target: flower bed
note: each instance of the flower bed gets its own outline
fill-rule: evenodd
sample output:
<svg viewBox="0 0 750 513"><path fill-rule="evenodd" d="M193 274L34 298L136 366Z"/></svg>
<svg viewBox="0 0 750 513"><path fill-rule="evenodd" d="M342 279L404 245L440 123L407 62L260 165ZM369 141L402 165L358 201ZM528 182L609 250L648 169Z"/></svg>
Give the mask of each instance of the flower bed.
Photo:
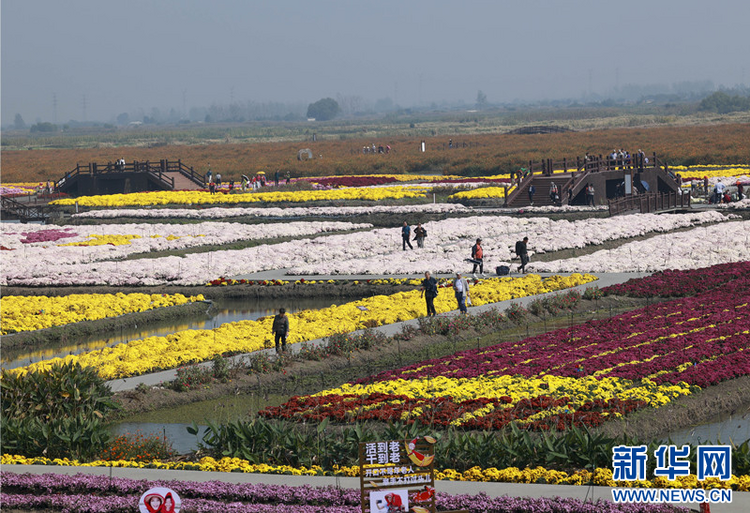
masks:
<svg viewBox="0 0 750 513"><path fill-rule="evenodd" d="M451 195L448 199L458 200L465 199L504 198L509 189L505 187L483 187L472 190L459 192Z"/></svg>
<svg viewBox="0 0 750 513"><path fill-rule="evenodd" d="M2 318L2 334L36 330L78 322L95 320L127 314L204 300L203 295L191 296L187 297L181 294L167 295L134 293L128 294L118 293L116 294L75 294L57 297L37 296L5 296L0 303L0 310Z"/></svg>
<svg viewBox="0 0 750 513"><path fill-rule="evenodd" d="M647 277L629 280L625 283L613 285L602 289L603 293L611 295L620 295L634 297L652 297L656 295L663 297L673 297L690 296L720 287L730 281L750 275L750 261L745 261L689 270L667 270L656 273Z"/></svg>
<svg viewBox="0 0 750 513"><path fill-rule="evenodd" d="M320 185L324 187L364 187L387 184L389 183L398 182L397 178L392 176L382 176L376 175L374 176L336 176L317 178L303 179Z"/></svg>
<svg viewBox="0 0 750 513"><path fill-rule="evenodd" d="M617 316L604 321L595 321L516 342L508 342L479 350L463 351L447 357L423 362L321 392L312 396L295 397L281 406L267 408L260 413L263 417L319 421L325 418L346 422L360 420L401 421L443 426L462 426L472 429L499 429L514 421L529 429L564 429L571 426L598 426L611 417L618 417L647 405L658 408L681 396L722 381L750 373L750 355L747 350L750 331L750 275L726 283L723 287L693 297L670 301Z"/></svg>
<svg viewBox="0 0 750 513"><path fill-rule="evenodd" d="M357 513L361 511L361 492L357 489L343 489L331 486L323 487L252 484L233 484L216 481L200 482L135 480L78 474L74 476L20 474L2 473L3 488L2 503L6 508L42 509L46 508L84 513L120 513L130 512L137 508L139 497L147 490L156 487L169 487L181 497L183 511L212 513L218 511L229 511L237 513L265 513L294 511L301 513ZM450 495L438 491L436 495L438 510L466 509L472 513L515 513L521 511L531 511L565 513L688 513L688 510L667 505L639 504L617 504L604 500L586 503L576 499L520 498L504 496L490 499L486 494L473 495ZM545 475L544 470L533 469L528 476L541 478ZM598 470L598 477L607 471Z"/></svg>
<svg viewBox="0 0 750 513"><path fill-rule="evenodd" d="M750 174L750 166L742 165L733 166L719 165L703 165L701 166L669 166L672 171L678 173L685 179L702 179L707 176L709 179L723 177L732 177Z"/></svg>
<svg viewBox="0 0 750 513"><path fill-rule="evenodd" d="M620 482L612 480L612 470L605 468L597 468L593 473L588 470L583 470L576 472L566 472L539 467L522 469L511 467L502 469L492 468L483 468L478 466L462 472L450 468L434 470L436 479L450 481L522 483L527 484L538 483L579 486L593 484L600 486L629 486L649 488L730 488L736 491L750 491L750 476L741 476L733 475L729 481L722 481L716 478L709 478L703 481L697 481L696 476L678 476L673 482L658 476L652 480L631 482ZM2 454L2 464L91 467L143 468L169 470L189 470L193 471L257 473L277 475L312 476L321 476L332 475L346 477L359 477L359 466L338 466L334 471L327 471L317 465L310 468L284 465L253 464L240 458L227 458L216 459L209 457L201 458L198 462L172 461L166 462L158 460L146 461L118 460L114 461L100 460L86 463L68 459L51 459L43 457L29 458L22 456ZM15 477L5 484L18 487L22 479ZM47 483L55 489L63 489L63 483ZM40 486L32 481L25 481L29 488ZM6 473L2 476L20 476L16 474ZM39 481L47 481L41 474ZM73 489L79 485L74 481ZM83 475L79 474L73 480Z"/></svg>
<svg viewBox="0 0 750 513"><path fill-rule="evenodd" d="M365 223L296 221L269 225L219 222L205 222L193 224L165 224L151 223L103 224L95 226L78 226L51 230L41 227L22 232L14 232L6 225L0 228L0 243L8 248L24 250L8 258L2 272L25 273L29 275L59 271L75 279L76 272L65 273L65 266L77 263L122 259L132 254L177 250L210 245L219 246L244 241L285 237L300 237L322 233L365 229L373 226Z"/></svg>
<svg viewBox="0 0 750 513"><path fill-rule="evenodd" d="M640 236L648 233L668 231L701 224L727 221L727 217L716 211L665 217L653 214L641 214L598 219L589 218L571 222L566 220L553 221L547 218L515 218L471 217L431 222L423 224L428 233L424 248L414 251L401 252L400 233L393 229L377 229L367 233L347 235L337 240L335 252L315 246L326 241L320 241L305 249L307 263L299 265L291 262L289 274L409 274L422 273L426 270L443 273L469 268L464 260L469 256L475 238L482 238L485 257L485 268L491 271L496 265L509 264L516 241L528 235L531 254L549 252L601 244L608 241ZM546 270L552 263L535 264L532 257L532 264ZM699 259L708 255L695 252L692 257ZM329 256L320 258L315 257L318 251ZM587 272L582 265L573 272ZM608 272L617 272L609 267ZM425 262L430 263L425 270Z"/></svg>
<svg viewBox="0 0 750 513"><path fill-rule="evenodd" d="M81 206L90 207L150 206L155 205L184 204L194 205L213 204L231 204L265 202L274 203L278 202L301 203L313 201L358 200L376 201L386 199L419 198L424 197L424 192L419 190L412 190L399 187L389 188L349 188L324 191L280 191L253 193L221 194L212 194L202 191L162 191L125 194L86 196L73 199L62 199L51 202L52 205L71 206L77 203Z"/></svg>
<svg viewBox="0 0 750 513"><path fill-rule="evenodd" d="M627 243L614 249L599 251L584 256L548 262L532 262L527 268L537 272L653 272L668 269L690 269L723 263L740 262L750 260L750 221L740 221L723 226L719 236L714 228L699 227L683 232L655 236L645 240ZM632 216L619 216L625 218Z"/></svg>
<svg viewBox="0 0 750 513"><path fill-rule="evenodd" d="M74 362L97 368L101 377L111 379L126 377L164 369L171 369L187 363L205 361L219 354L250 352L271 346L271 316L254 321L243 321L228 323L211 330L186 330L164 337L149 337L97 351L39 362L14 370L18 372L43 371L56 362ZM317 310L306 310L289 315L290 323L289 344L326 337L335 333L350 332L365 326L379 326L424 316L425 307L418 290L401 292L388 296L376 296L338 306ZM479 305L567 288L595 280L592 275L555 276L543 279L534 274L515 279L507 278L486 280L472 287L472 303ZM437 312L453 311L457 305L451 294L442 293L434 300ZM361 312L360 305L367 309Z"/></svg>
<svg viewBox="0 0 750 513"><path fill-rule="evenodd" d="M402 251L400 229L386 228L307 239L301 238L288 242L236 250L228 250L137 260L102 262L136 251L136 243L166 249L172 245L205 244L207 239L192 240L198 235L225 237L219 232L198 232L195 225L185 225L185 240L135 239L127 246L103 246L87 248L52 248L36 251L33 260L14 253L14 259L0 271L0 285L47 286L51 283L62 285L153 285L165 284L201 285L223 276L228 277L287 267L291 275L421 274L427 271L446 273L472 269L465 261L477 236L484 239L485 267L490 273L495 266L510 262L515 242L528 235L532 252L546 252L599 244L608 241L703 224L727 221L728 217L715 211L702 213L662 216L647 214L601 219L586 219L573 222L543 218L516 218L470 217L424 223L428 235L424 247L413 251ZM648 248L654 255L665 254L660 260L645 256L634 258L620 249L603 252L594 260L579 259L591 266L611 272L651 266L655 270L678 267L697 267L711 263L750 259L736 257L750 251L744 244L746 236L741 227L737 230L721 230L727 239L738 242L728 247L710 247L705 251L691 251L692 245L705 243L686 238L683 234L671 234ZM531 267L546 270L561 262L577 266L572 272L587 272L587 268L573 260L537 263L532 259ZM686 255L684 263L676 267L668 257L672 252ZM617 268L610 261L610 255L621 255L611 259L624 267ZM13 248L1 237L0 245ZM274 228L274 235L284 233L281 228ZM672 244L673 237L681 240L681 244ZM239 234L252 231L238 228ZM258 236L262 236L262 228L257 228Z"/></svg>
<svg viewBox="0 0 750 513"><path fill-rule="evenodd" d="M379 205L352 207L344 206L333 209L326 207L293 207L287 208L269 207L265 208L251 207L240 208L220 207L215 207L203 209L130 209L94 210L73 215L74 218L94 218L98 219L119 218L147 218L154 219L163 218L216 219L240 217L286 218L305 217L328 217L382 214L446 213L465 212L471 212L472 208L457 204L434 203L415 205Z"/></svg>

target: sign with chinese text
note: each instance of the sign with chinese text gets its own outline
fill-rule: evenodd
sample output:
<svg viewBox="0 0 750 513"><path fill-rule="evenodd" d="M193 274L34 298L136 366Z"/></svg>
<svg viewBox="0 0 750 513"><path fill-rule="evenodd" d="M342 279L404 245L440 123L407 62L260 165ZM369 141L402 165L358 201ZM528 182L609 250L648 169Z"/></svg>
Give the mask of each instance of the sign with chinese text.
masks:
<svg viewBox="0 0 750 513"><path fill-rule="evenodd" d="M391 441L359 443L360 477L363 513L405 513L409 511L421 513L436 513L434 486L434 438L428 436L404 441Z"/></svg>

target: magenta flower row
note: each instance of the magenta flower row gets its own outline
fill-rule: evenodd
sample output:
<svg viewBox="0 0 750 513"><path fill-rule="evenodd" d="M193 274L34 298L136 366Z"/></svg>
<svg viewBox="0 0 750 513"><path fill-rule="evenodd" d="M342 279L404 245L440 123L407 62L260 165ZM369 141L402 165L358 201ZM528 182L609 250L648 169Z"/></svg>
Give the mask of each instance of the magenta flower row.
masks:
<svg viewBox="0 0 750 513"><path fill-rule="evenodd" d="M182 500L182 512L211 513L218 511L237 513L279 513L283 512L316 513L324 511L328 513L354 513L361 511L359 490L328 487L238 484L232 484L215 481L205 482L135 480L78 474L73 476L18 474L3 472L0 501L6 509L48 509L65 512L88 513L122 513L136 511L139 496L152 487L166 487L176 491ZM473 495L451 495L437 492L437 510L466 509L472 513L508 513L520 511L542 513L685 513L689 510L661 505L637 504L616 505L603 499L585 503L575 499L543 498L489 497L485 494Z"/></svg>
<svg viewBox="0 0 750 513"><path fill-rule="evenodd" d="M728 282L750 274L750 261L715 265L707 268L684 270L665 270L644 278L632 279L624 283L610 286L601 290L606 294L628 296L635 297L651 297L655 295L666 297L678 297L698 294L717 288Z"/></svg>

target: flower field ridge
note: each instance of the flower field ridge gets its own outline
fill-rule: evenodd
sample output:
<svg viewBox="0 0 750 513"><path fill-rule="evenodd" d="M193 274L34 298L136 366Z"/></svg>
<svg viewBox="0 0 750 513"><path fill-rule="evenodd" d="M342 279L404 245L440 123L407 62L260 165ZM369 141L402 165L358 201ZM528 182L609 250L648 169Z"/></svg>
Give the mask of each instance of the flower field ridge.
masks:
<svg viewBox="0 0 750 513"><path fill-rule="evenodd" d="M172 369L184 364L205 361L219 354L256 351L272 345L271 331L272 317L265 317L254 321L240 321L226 324L210 330L185 330L163 337L150 337L87 353L45 360L12 371L16 372L43 371L55 363L74 362L97 368L101 378L110 379L126 377L164 369ZM289 344L327 337L335 333L350 332L368 325L390 324L419 317L424 314L425 306L418 290L383 296L375 296L342 305L316 310L306 310L289 315L290 323ZM527 275L521 278L504 278L483 280L472 287L472 302L477 306L525 296L560 290L596 280L596 276L575 274L568 277L554 276L543 279L537 275ZM456 308L456 303L451 294L442 293L434 300L437 312L447 312ZM358 306L364 306L366 311L359 310Z"/></svg>
<svg viewBox="0 0 750 513"><path fill-rule="evenodd" d="M679 397L732 378L750 374L750 276L744 275L719 288L691 297L668 301L599 321L594 321L515 342L505 342L486 348L459 352L446 357L425 361L321 392L312 396L295 397L281 406L268 408L260 412L264 417L300 420L321 420L325 418L345 422L359 420L402 421L445 426L462 426L475 429L498 429L514 421L530 429L564 429L570 426L598 426L610 417L618 417L645 406L660 407Z"/></svg>

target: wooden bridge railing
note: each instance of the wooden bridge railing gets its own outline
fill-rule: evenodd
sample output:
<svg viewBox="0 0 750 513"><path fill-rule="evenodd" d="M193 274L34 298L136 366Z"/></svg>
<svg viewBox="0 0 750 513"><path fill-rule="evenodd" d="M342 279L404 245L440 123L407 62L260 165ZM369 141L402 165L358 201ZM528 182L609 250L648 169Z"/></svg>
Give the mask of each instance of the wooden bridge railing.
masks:
<svg viewBox="0 0 750 513"><path fill-rule="evenodd" d="M17 218L23 222L30 221L44 221L48 217L48 213L44 206L36 205L28 205L14 200L8 197L3 196L1 199L2 207L3 212Z"/></svg>
<svg viewBox="0 0 750 513"><path fill-rule="evenodd" d="M609 212L611 216L619 214L624 212L637 211L641 213L650 213L680 208L691 208L691 196L689 191L682 194L672 193L665 194L651 193L632 195L609 201Z"/></svg>
<svg viewBox="0 0 750 513"><path fill-rule="evenodd" d="M106 164L90 163L83 165L79 164L59 180L55 181L55 189L58 190L82 174L91 175L130 172L143 172L151 174L155 179L170 189L174 189L174 178L166 174L172 172L178 172L187 177L198 185L205 186L205 181L203 176L191 167L186 165L179 160L175 161L161 160L156 163L148 161L133 161L122 164L110 162Z"/></svg>

